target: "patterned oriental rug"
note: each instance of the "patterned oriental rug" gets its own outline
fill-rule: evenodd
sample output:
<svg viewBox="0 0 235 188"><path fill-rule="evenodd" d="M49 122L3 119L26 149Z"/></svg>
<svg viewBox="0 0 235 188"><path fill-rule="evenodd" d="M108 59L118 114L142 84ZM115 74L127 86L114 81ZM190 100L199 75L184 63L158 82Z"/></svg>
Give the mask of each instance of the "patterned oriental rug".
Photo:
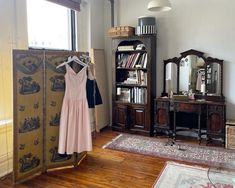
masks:
<svg viewBox="0 0 235 188"><path fill-rule="evenodd" d="M231 172L218 170L219 169L213 169L203 168L196 166L192 166L175 163L171 162L167 162L167 163L165 167L160 176L155 183L152 188L234 188L235 186L235 171Z"/></svg>
<svg viewBox="0 0 235 188"><path fill-rule="evenodd" d="M178 160L191 162L200 164L204 164L212 166L216 166L218 167L235 169L235 150L229 150L222 148L218 148L206 146L193 145L180 143L176 142L176 144L171 145L161 139L128 134L121 134L115 138L110 142L106 144L103 148L107 148L110 149L130 152L148 155L162 157L170 159L174 159Z"/></svg>

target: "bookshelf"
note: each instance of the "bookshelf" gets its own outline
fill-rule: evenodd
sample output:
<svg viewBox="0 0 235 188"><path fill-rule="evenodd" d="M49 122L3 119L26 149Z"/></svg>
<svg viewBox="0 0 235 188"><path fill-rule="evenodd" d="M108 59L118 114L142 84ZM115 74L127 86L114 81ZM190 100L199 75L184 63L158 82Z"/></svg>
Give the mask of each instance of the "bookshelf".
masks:
<svg viewBox="0 0 235 188"><path fill-rule="evenodd" d="M151 135L153 130L153 100L156 96L156 35L144 35L142 36L122 37L114 38L112 39L113 45L112 51L113 73L113 86L112 91L113 105L113 120L112 129L118 131L146 135Z"/></svg>

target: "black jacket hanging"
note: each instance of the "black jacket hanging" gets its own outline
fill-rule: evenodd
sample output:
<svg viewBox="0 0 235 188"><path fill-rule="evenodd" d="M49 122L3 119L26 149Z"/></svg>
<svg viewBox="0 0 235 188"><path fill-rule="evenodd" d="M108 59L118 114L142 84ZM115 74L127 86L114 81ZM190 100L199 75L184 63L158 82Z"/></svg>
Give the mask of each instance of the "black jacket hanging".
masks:
<svg viewBox="0 0 235 188"><path fill-rule="evenodd" d="M102 104L102 100L98 86L95 80L93 80L87 79L86 87L87 97L88 104L89 108L94 108L96 104L97 105Z"/></svg>

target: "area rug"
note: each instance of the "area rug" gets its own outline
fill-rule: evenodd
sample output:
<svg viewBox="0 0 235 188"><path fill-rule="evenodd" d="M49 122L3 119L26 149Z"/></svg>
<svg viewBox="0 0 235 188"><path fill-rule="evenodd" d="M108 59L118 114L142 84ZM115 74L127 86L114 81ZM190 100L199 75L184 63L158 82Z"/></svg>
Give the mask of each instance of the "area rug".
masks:
<svg viewBox="0 0 235 188"><path fill-rule="evenodd" d="M102 147L110 149L125 151L142 154L161 157L185 161L214 166L221 167L235 168L235 150L229 150L225 149L206 146L193 145L180 143L177 143L173 145L166 144L166 141L162 141L162 139L151 137L147 137L135 135L127 134L121 134L115 138L104 146Z"/></svg>
<svg viewBox="0 0 235 188"><path fill-rule="evenodd" d="M234 188L235 186L235 172L222 171L217 169L213 169L203 168L196 166L191 166L172 162L168 162L165 167L161 174L154 185L153 184L153 188Z"/></svg>

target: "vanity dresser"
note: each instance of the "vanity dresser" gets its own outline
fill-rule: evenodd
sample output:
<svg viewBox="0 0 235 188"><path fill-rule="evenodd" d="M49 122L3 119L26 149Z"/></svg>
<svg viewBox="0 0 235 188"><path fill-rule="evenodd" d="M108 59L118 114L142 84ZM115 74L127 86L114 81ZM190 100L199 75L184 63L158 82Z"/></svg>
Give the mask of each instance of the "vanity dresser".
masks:
<svg viewBox="0 0 235 188"><path fill-rule="evenodd" d="M154 100L154 131L156 134L163 132L171 136L175 139L179 132L187 131L187 135L192 132L196 135L200 144L203 137L206 138L206 144L213 142L218 141L224 145L225 139L225 122L226 116L225 107L225 99L223 95L223 60L205 56L203 52L197 51L192 49L181 53L180 57L175 57L164 61L164 80L162 96Z"/></svg>

